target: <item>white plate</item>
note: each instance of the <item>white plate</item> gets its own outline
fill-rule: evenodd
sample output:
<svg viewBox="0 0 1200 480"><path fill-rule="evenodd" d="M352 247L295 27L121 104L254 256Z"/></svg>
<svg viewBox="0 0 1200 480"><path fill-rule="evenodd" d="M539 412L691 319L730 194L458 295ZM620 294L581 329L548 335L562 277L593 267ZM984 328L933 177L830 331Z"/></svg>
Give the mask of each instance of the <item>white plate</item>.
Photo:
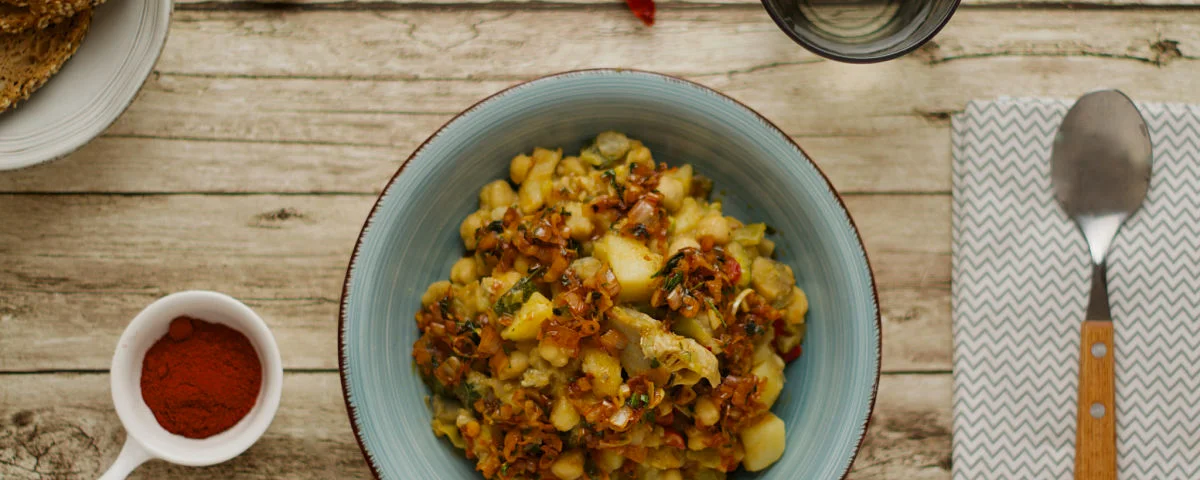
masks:
<svg viewBox="0 0 1200 480"><path fill-rule="evenodd" d="M109 0L96 9L90 28L76 54L64 64L60 71L26 101L19 103L15 108L0 114L0 170L16 169L60 158L79 148L104 131L131 103L158 59L167 36L172 8L172 0Z"/></svg>

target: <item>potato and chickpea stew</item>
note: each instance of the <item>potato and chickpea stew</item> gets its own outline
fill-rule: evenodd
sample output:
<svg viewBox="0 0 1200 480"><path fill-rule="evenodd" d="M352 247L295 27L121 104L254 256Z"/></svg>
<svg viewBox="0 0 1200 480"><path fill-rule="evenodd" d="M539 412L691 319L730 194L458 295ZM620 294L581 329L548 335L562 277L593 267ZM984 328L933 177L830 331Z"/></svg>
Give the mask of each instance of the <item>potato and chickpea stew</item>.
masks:
<svg viewBox="0 0 1200 480"><path fill-rule="evenodd" d="M775 247L764 224L746 224L723 214L720 201L709 201L712 181L694 173L691 165L672 167L654 161L648 147L617 132L604 132L575 156L562 157L562 151L539 148L511 159L510 179L491 182L479 192L479 209L462 221L460 233L468 254L453 265L449 281L434 282L425 292L416 319L421 335L412 348L417 369L432 389L433 430L461 449L487 479L714 480L740 467L755 472L779 460L785 448L784 422L769 410L781 394L785 365L800 356L808 302L789 267L772 259Z"/></svg>

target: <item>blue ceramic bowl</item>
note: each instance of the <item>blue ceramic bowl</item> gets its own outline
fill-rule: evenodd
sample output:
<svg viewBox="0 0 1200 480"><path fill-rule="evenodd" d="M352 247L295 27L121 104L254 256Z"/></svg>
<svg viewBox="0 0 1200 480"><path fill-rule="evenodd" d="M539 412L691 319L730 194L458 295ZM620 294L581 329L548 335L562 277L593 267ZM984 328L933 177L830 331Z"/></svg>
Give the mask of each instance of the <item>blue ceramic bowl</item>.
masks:
<svg viewBox="0 0 1200 480"><path fill-rule="evenodd" d="M779 258L793 268L811 303L803 356L787 368L785 389L773 410L787 425L787 451L779 462L759 474L738 473L733 479L831 479L845 476L859 448L873 407L879 372L881 333L873 277L856 228L831 184L804 152L779 129L747 107L706 87L664 75L626 70L590 70L553 75L510 88L475 105L443 127L413 154L384 190L366 222L348 268L340 314L340 366L345 398L354 431L374 475L389 479L481 479L465 456L431 431L426 389L411 362L411 348L418 335L414 319L423 290L432 282L448 278L451 266L463 253L458 231L461 220L477 208L478 189L493 179L506 178L511 157L540 145L574 151L601 131L613 129L644 141L659 161L694 164L698 172L712 178L728 213L746 221L765 221L775 227Z"/></svg>

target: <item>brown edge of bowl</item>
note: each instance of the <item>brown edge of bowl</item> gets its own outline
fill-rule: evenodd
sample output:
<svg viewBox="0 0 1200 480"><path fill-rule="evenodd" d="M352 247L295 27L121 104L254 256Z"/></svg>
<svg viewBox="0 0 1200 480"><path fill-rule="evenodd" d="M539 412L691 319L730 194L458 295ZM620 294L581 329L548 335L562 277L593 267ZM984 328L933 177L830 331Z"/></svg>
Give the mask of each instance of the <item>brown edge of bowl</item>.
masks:
<svg viewBox="0 0 1200 480"><path fill-rule="evenodd" d="M380 472L368 452L356 421L356 408L350 403L348 379L346 375L344 334L346 318L345 308L349 293L350 274L357 258L366 230L377 212L381 201L412 159L422 152L428 143L437 137L447 126L486 103L537 81L583 73L606 72L633 72L659 77L711 92L735 103L756 116L795 147L822 177L851 225L867 266L874 300L877 348L876 355L876 373L866 418L851 461L840 476L842 480L847 478L862 447L873 415L878 393L882 364L882 332L881 311L875 275L859 230L844 201L829 179L808 153L780 128L757 111L742 102L712 88L677 76L630 68L593 68L563 71L520 82L505 88L476 102L447 121L419 145L400 166L380 193L367 216L356 240L346 271L339 303L338 328L338 372L348 419L360 450L374 478L381 479Z"/></svg>

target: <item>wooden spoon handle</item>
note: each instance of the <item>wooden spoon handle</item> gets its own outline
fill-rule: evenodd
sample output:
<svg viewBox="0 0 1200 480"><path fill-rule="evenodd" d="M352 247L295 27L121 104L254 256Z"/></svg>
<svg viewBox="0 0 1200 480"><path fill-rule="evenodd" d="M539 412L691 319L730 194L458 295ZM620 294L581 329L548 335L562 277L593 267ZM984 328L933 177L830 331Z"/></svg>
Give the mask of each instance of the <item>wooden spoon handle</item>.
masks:
<svg viewBox="0 0 1200 480"><path fill-rule="evenodd" d="M1089 321L1082 324L1075 464L1075 479L1080 480L1111 480L1116 478L1117 469L1116 456L1115 380L1114 365L1113 325L1111 321Z"/></svg>

